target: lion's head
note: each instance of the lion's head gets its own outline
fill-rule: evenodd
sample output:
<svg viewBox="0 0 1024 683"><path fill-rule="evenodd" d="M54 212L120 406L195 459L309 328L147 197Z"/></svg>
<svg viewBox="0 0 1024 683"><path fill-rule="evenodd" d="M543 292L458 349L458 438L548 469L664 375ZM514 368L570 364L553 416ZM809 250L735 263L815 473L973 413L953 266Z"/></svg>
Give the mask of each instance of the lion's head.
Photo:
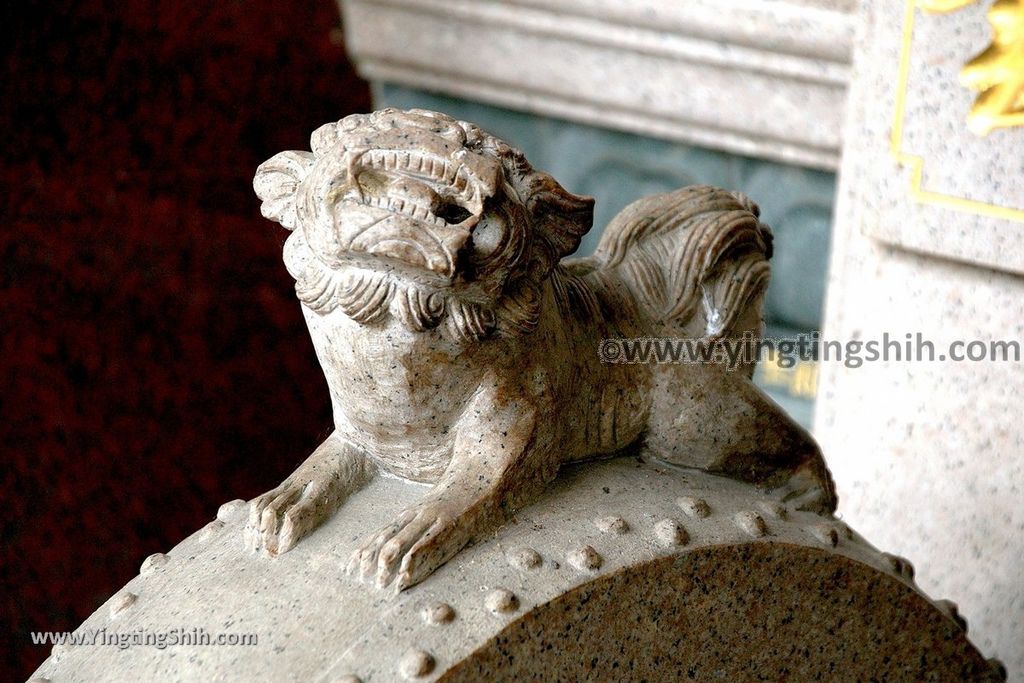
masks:
<svg viewBox="0 0 1024 683"><path fill-rule="evenodd" d="M321 314L339 308L359 323L372 323L393 314L417 332L438 326L457 339L481 339L493 333L513 334L531 331L539 318L541 284L561 257L573 252L592 223L593 200L568 193L548 174L533 170L521 152L471 124L431 111L386 109L366 115L356 114L320 128L311 137L312 152L281 152L260 166L253 181L265 216L294 231L285 246L285 259L301 302Z"/></svg>

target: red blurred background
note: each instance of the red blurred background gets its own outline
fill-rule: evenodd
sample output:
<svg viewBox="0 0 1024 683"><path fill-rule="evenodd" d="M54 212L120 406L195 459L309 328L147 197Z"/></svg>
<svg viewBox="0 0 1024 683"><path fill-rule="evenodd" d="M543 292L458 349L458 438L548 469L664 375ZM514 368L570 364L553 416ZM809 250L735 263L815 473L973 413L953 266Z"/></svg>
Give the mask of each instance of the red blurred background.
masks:
<svg viewBox="0 0 1024 683"><path fill-rule="evenodd" d="M71 630L136 573L144 557L172 546L214 517L221 502L252 497L285 477L330 429L328 397L280 253L286 232L260 217L250 183L256 165L282 149L307 149L309 132L322 123L369 107L369 92L346 61L336 7L329 1L227 0L211 3L85 1L7 3L4 11L6 75L0 87L0 126L3 136L0 302L2 483L0 487L0 574L8 675L23 680L49 653L49 647L31 645L30 630Z"/></svg>

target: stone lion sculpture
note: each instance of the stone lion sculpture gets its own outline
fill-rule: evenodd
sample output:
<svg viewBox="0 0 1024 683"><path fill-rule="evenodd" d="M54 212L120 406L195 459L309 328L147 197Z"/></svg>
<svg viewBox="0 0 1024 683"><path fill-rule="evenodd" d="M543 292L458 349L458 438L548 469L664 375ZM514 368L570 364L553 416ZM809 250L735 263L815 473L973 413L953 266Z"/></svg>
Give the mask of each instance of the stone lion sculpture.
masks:
<svg viewBox="0 0 1024 683"><path fill-rule="evenodd" d="M388 109L327 124L312 134L311 152L283 151L260 166L253 181L264 215L292 231L283 251L330 390L336 430L279 486L252 501L247 534L250 545L276 555L290 549L374 477L384 473L431 485L419 501L368 537L349 562L349 571L399 590L417 583L481 535L491 532L553 480L563 463L611 455L642 441L665 462L743 479L800 508L830 514L837 504L832 481L816 443L751 383L752 362L737 370L711 363L610 363L597 352L603 339L666 337L712 341L759 333L772 239L753 202L739 194L701 185L643 199L626 208L606 229L594 257L566 261L592 224L593 199L568 193L550 175L533 169L521 152L471 124L431 111Z"/></svg>

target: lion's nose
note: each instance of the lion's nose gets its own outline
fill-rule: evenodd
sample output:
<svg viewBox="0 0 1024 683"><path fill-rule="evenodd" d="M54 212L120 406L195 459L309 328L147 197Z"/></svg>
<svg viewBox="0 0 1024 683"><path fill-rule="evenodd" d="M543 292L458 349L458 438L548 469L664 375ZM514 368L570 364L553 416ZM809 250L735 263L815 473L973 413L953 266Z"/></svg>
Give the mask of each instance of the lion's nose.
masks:
<svg viewBox="0 0 1024 683"><path fill-rule="evenodd" d="M412 219L401 213L390 213L386 216L362 210L358 205L336 214L335 233L341 250L356 253L362 253L396 261L405 265L450 279L456 275L458 255L469 239L470 231L466 226L431 223ZM387 201L395 202L393 196Z"/></svg>

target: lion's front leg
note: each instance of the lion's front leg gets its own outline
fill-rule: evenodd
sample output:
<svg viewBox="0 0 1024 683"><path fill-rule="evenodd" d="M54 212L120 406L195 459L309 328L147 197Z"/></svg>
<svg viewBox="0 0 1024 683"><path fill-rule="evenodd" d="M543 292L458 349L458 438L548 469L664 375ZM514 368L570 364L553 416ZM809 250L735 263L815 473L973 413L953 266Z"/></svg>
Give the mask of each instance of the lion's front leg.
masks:
<svg viewBox="0 0 1024 683"><path fill-rule="evenodd" d="M376 468L366 456L352 445L332 434L288 477L278 486L251 501L249 520L246 529L247 544L255 550L264 549L274 555L286 552L333 514L348 496L364 487L375 474Z"/></svg>
<svg viewBox="0 0 1024 683"><path fill-rule="evenodd" d="M443 477L421 501L400 513L396 519L376 532L353 554L348 567L350 572L375 581L380 588L391 584L399 591L420 582L472 541L503 523L510 511L540 490L558 468L534 448L535 424L533 409L517 403L493 404L491 392L484 392L465 413L471 417L459 424L452 460Z"/></svg>

